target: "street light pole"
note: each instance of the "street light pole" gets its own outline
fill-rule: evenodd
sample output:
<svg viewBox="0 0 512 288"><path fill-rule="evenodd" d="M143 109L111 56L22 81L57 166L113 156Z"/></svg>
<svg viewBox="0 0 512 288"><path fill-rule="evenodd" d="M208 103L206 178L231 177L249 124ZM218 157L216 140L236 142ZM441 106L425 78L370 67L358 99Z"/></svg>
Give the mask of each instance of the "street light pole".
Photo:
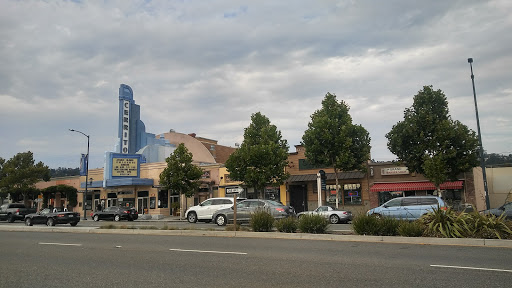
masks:
<svg viewBox="0 0 512 288"><path fill-rule="evenodd" d="M86 164L86 172L85 185L85 189L83 205L83 209L84 215L83 220L87 220L86 213L87 209L86 208L87 203L88 183L88 167L89 159L88 161L89 155L89 135L86 134L80 131L72 129L69 129L69 131L76 132L81 134L87 137L87 145Z"/></svg>
<svg viewBox="0 0 512 288"><path fill-rule="evenodd" d="M490 202L489 198L487 181L485 163L483 147L480 129L479 118L477 103L476 93L474 79L473 71L472 66L473 60L472 58L468 58L468 62L470 65L471 73L472 85L474 97L475 108L477 124L477 127L480 150L479 152L480 156L480 163L482 170L484 186L485 193L486 209L490 209Z"/></svg>

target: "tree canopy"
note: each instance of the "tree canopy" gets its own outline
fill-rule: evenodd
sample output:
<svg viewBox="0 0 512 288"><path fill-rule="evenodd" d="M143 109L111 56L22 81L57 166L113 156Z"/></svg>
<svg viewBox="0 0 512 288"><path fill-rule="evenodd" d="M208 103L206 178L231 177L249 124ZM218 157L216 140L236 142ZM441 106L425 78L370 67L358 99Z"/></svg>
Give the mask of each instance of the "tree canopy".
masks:
<svg viewBox="0 0 512 288"><path fill-rule="evenodd" d="M306 159L309 163L317 166L332 167L335 173L337 194L339 195L338 172L343 171L349 171L358 170L366 173L366 161L370 159L370 139L368 131L362 125L356 125L352 123L352 118L349 113L349 106L342 100L338 102L335 94L327 93L322 101L322 108L314 112L311 116L311 120L308 124L308 128L304 133L302 140L305 150L305 155Z"/></svg>
<svg viewBox="0 0 512 288"><path fill-rule="evenodd" d="M55 186L50 186L46 188L41 191L43 195L43 208L47 208L47 199L51 197L54 198L56 193L60 193L61 195L67 199L68 205L68 206L75 207L78 203L77 198L77 194L78 192L76 188L68 185L53 185Z"/></svg>
<svg viewBox="0 0 512 288"><path fill-rule="evenodd" d="M238 149L233 153L229 157L225 164L227 169L230 173L230 178L236 181L241 181L248 185L263 193L263 189L266 185L277 186L283 184L289 176L285 169L288 157L288 151L289 147L286 140L282 138L281 132L272 124L268 118L259 112L251 114L251 122L249 126L244 129L244 140Z"/></svg>
<svg viewBox="0 0 512 288"><path fill-rule="evenodd" d="M409 171L422 174L437 186L448 180L455 180L458 175L478 165L478 154L479 144L475 133L459 121L452 120L449 114L448 103L446 96L441 90L434 90L432 86L425 86L414 97L413 106L405 109L404 119L393 126L390 132L386 134L388 149L401 161L408 167Z"/></svg>
<svg viewBox="0 0 512 288"><path fill-rule="evenodd" d="M37 194L40 192L35 187L36 183L42 180L47 181L50 179L50 174L48 166L46 166L41 162L35 163L32 152L28 151L17 154L3 164L2 171L2 177L0 181L0 191L4 191L10 194L15 200L21 194L26 205L28 196L35 196L32 194Z"/></svg>
<svg viewBox="0 0 512 288"><path fill-rule="evenodd" d="M191 197L198 191L199 183L198 181L201 177L203 173L202 169L192 163L193 157L192 153L190 153L183 143L180 143L174 152L166 159L167 167L160 173L160 185L168 189L175 193L184 193L187 197Z"/></svg>

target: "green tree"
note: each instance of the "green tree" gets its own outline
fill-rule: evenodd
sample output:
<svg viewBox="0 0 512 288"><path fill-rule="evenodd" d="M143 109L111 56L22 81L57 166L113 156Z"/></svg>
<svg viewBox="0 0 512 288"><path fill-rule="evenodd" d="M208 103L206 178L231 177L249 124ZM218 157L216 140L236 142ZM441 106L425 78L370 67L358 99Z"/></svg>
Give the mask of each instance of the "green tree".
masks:
<svg viewBox="0 0 512 288"><path fill-rule="evenodd" d="M43 200L46 199L43 203L43 208L47 208L47 203L47 199L51 198L55 198L56 193L60 193L62 198L66 198L68 203L67 205L73 207L74 207L78 204L77 197L78 192L76 188L68 185L53 185L55 186L50 186L46 188L41 191L43 195Z"/></svg>
<svg viewBox="0 0 512 288"><path fill-rule="evenodd" d="M21 194L23 197L23 202L27 205L29 195L33 197L35 193L39 193L37 189L35 189L35 184L41 180L48 181L50 178L50 174L48 166L46 166L41 162L35 163L32 152L28 151L17 154L3 164L3 176L0 182L0 190L4 190L11 195L14 199L18 199Z"/></svg>
<svg viewBox="0 0 512 288"><path fill-rule="evenodd" d="M174 152L166 159L167 167L160 173L160 185L174 193L178 192L180 195L180 202L181 200L181 194L184 193L186 197L191 197L198 191L199 183L198 181L201 177L203 173L202 169L192 163L193 157L192 153L190 153L183 143L180 143Z"/></svg>
<svg viewBox="0 0 512 288"><path fill-rule="evenodd" d="M271 124L269 119L259 112L251 114L251 122L249 126L244 129L244 139L239 148L235 152L231 154L225 164L227 169L230 173L230 178L237 181L241 181L250 187L254 188L262 193L261 198L264 198L264 188L266 185L279 186L290 176L284 169L288 163L288 145L286 140L282 138L281 133L276 126Z"/></svg>
<svg viewBox="0 0 512 288"><path fill-rule="evenodd" d="M338 208L339 186L338 173L341 171L350 171L357 170L366 173L366 163L370 156L370 137L368 132L362 125L356 125L352 123L352 118L349 113L349 106L342 100L338 102L335 94L327 93L322 102L322 108L314 112L311 116L311 120L302 138L302 143L305 149L305 157L309 163L318 166L331 167L334 169L336 185L336 205Z"/></svg>
<svg viewBox="0 0 512 288"><path fill-rule="evenodd" d="M8 195L7 190L0 186L0 206L4 201L4 200L7 196ZM0 158L0 182L1 184L2 180L4 177L3 167L5 163L5 158L4 160L1 156Z"/></svg>
<svg viewBox="0 0 512 288"><path fill-rule="evenodd" d="M467 171L478 165L478 154L479 144L475 133L460 122L452 120L449 114L448 103L446 96L441 90L433 90L433 86L425 86L415 95L412 107L405 109L404 119L393 126L390 132L386 134L388 149L402 162L408 167L409 171L422 174L433 183L439 192L439 185L448 180L455 180L460 173Z"/></svg>

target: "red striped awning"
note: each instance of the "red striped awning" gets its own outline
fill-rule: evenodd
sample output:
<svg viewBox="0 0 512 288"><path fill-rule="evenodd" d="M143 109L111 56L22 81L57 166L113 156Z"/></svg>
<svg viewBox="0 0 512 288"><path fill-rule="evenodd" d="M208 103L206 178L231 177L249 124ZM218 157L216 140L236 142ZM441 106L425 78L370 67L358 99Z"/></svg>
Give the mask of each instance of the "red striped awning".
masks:
<svg viewBox="0 0 512 288"><path fill-rule="evenodd" d="M371 192L392 191L407 191L430 190L434 190L436 189L433 183L429 182L399 182L395 183L377 183L373 185L370 189ZM441 184L440 187L441 190L454 189L463 189L463 181L454 181L452 182L446 182Z"/></svg>

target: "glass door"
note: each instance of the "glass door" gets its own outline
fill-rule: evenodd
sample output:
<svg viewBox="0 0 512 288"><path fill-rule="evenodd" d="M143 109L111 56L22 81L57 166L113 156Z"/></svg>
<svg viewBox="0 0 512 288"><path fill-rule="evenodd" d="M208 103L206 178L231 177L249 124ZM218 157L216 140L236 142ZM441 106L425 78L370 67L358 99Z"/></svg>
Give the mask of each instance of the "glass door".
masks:
<svg viewBox="0 0 512 288"><path fill-rule="evenodd" d="M149 197L139 197L138 200L137 205L138 203L137 208L138 214L146 214L150 213L148 212L149 204L148 206L149 201Z"/></svg>

